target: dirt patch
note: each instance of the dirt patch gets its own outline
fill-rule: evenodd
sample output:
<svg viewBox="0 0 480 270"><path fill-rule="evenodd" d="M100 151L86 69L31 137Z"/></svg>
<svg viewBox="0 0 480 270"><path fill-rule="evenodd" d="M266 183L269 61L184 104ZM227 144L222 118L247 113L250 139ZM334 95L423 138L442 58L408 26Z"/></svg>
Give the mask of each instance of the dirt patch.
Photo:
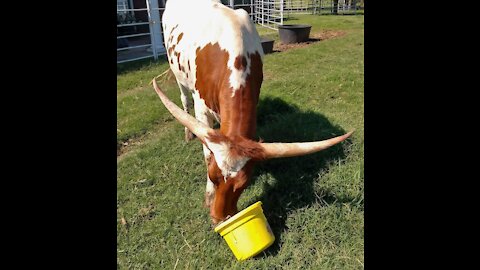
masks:
<svg viewBox="0 0 480 270"><path fill-rule="evenodd" d="M314 43L325 40L345 35L347 33L343 31L327 30L326 30L318 32L309 34L311 35L308 41L299 43L291 44L283 44L280 42L275 42L274 44L273 51L276 52L281 52L292 49L306 47Z"/></svg>
<svg viewBox="0 0 480 270"><path fill-rule="evenodd" d="M138 142L136 142L132 139L127 140L129 141L121 142L117 142L117 157L121 156L124 153L128 151L127 149L130 145L134 144L138 144Z"/></svg>
<svg viewBox="0 0 480 270"><path fill-rule="evenodd" d="M125 141L117 142L117 158L129 151L131 147L142 145L145 141L150 132L146 132L146 133L138 135ZM155 122L158 123L158 122L159 121Z"/></svg>
<svg viewBox="0 0 480 270"><path fill-rule="evenodd" d="M135 135L132 137L121 141L117 141L117 159L127 152L129 152L131 148L135 148L142 145L153 135L155 135L171 128L170 123L175 123L175 118L170 114L154 121L151 129L144 132L140 134ZM182 132L179 136L184 134ZM118 128L116 132L119 132Z"/></svg>
<svg viewBox="0 0 480 270"><path fill-rule="evenodd" d="M123 154L129 151L132 146L135 146L142 145L146 137L148 132L143 134L135 136L134 138L129 138L129 139L125 141L117 142L117 158L121 156Z"/></svg>

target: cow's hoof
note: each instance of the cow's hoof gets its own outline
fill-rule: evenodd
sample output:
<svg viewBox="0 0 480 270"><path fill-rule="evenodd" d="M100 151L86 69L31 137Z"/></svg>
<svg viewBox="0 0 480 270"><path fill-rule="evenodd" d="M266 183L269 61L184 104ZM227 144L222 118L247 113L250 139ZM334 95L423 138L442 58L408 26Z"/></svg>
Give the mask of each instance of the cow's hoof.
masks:
<svg viewBox="0 0 480 270"><path fill-rule="evenodd" d="M194 139L195 139L196 136L189 130L186 127L185 129L185 141L188 142Z"/></svg>

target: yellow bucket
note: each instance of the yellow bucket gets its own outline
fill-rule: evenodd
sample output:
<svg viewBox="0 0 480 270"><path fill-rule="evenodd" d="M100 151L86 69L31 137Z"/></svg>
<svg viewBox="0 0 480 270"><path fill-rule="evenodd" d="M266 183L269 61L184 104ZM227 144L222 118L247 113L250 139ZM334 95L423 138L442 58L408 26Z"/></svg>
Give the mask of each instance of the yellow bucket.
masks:
<svg viewBox="0 0 480 270"><path fill-rule="evenodd" d="M275 238L263 212L261 200L246 208L213 229L223 237L237 259L238 260L245 260L258 254L273 244Z"/></svg>

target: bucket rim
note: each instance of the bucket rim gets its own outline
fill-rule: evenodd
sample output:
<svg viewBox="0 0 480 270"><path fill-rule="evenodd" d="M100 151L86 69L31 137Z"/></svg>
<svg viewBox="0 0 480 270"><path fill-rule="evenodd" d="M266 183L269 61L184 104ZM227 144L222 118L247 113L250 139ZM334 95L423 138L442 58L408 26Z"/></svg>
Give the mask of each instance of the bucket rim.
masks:
<svg viewBox="0 0 480 270"><path fill-rule="evenodd" d="M242 217L252 210L259 207L261 208L262 202L260 201L257 202L244 209L233 216L227 220L228 221L223 222L214 228L214 231L218 233L224 229L228 227L234 223Z"/></svg>
<svg viewBox="0 0 480 270"><path fill-rule="evenodd" d="M301 28L305 29L312 28L312 25L306 24L286 24L282 25L279 25L278 28L281 29L301 29Z"/></svg>

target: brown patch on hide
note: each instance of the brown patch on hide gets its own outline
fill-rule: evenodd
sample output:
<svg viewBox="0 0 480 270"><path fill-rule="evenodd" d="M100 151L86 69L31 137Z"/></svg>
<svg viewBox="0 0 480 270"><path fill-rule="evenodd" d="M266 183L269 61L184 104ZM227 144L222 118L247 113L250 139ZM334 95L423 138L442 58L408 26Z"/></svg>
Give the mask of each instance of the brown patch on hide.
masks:
<svg viewBox="0 0 480 270"><path fill-rule="evenodd" d="M183 33L180 33L177 39L177 45L179 43L183 36Z"/></svg>
<svg viewBox="0 0 480 270"><path fill-rule="evenodd" d="M197 67L195 87L199 92L200 96L205 102L207 107L218 113L219 111L219 96L221 91L229 88L230 87L226 84L231 73L227 66L229 55L227 51L221 49L218 43L212 44L207 44L204 48L197 47L195 63Z"/></svg>
<svg viewBox="0 0 480 270"><path fill-rule="evenodd" d="M246 84L235 90L235 95L232 97L233 90L229 80L231 72L227 65L229 59L229 55L227 51L221 49L217 42L214 44L208 44L202 48L197 48L196 53L196 67L197 65L195 87L199 91L200 97L204 100L207 107L219 114L222 120L221 127L221 132L227 136L234 135L239 135L251 139L255 136L256 128L256 107L263 77L263 66L259 52L248 56L250 59L251 65L250 70L243 70L247 73ZM242 68L246 61L239 55L237 63L237 67Z"/></svg>
<svg viewBox="0 0 480 270"><path fill-rule="evenodd" d="M175 52L175 53L177 57L178 68L181 72L182 70L182 68L180 62L180 53Z"/></svg>
<svg viewBox="0 0 480 270"><path fill-rule="evenodd" d="M245 71L246 69L247 64L247 60L244 56L240 56L240 55L236 57L234 62L234 66L236 69Z"/></svg>
<svg viewBox="0 0 480 270"><path fill-rule="evenodd" d="M173 35L172 34L174 30L178 27L178 24L172 28L169 34L169 41L170 43L173 39Z"/></svg>
<svg viewBox="0 0 480 270"><path fill-rule="evenodd" d="M256 107L258 102L260 90L263 79L263 66L260 54L257 51L256 53L248 56L250 59L250 66L249 70L246 70L247 74L245 84L239 87L235 92L234 96L232 98L232 89L226 91L220 103L221 107L221 117L222 121L221 126L221 132L229 137L236 136L242 136L249 139L254 139L256 132Z"/></svg>

